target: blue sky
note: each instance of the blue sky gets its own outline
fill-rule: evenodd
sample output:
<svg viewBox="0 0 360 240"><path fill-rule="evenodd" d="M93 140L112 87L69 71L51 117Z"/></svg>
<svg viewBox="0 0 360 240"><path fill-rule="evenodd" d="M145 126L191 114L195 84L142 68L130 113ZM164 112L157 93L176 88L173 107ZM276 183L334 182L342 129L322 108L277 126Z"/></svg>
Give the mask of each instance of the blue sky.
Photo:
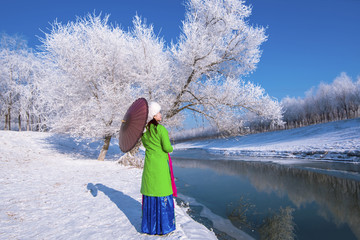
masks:
<svg viewBox="0 0 360 240"><path fill-rule="evenodd" d="M267 27L268 41L262 45L263 55L256 71L246 78L265 88L270 95L280 100L285 96L302 97L307 90L321 82L332 82L341 72L345 72L354 79L360 75L360 0L252 0L245 3L253 5L253 13L249 20L251 24ZM28 42L30 47L34 48L40 44L37 36L43 37L42 31L49 32L50 24L56 19L64 23L75 20L77 16L83 16L90 12L110 14L110 22L119 24L124 30L131 26L132 18L138 14L154 25L156 33L169 43L172 39L175 43L180 32L181 22L184 18L185 9L183 0L133 0L129 1L93 0L67 0L57 1L41 0L37 1L19 0L0 0L0 32L4 32L10 35L21 34Z"/></svg>

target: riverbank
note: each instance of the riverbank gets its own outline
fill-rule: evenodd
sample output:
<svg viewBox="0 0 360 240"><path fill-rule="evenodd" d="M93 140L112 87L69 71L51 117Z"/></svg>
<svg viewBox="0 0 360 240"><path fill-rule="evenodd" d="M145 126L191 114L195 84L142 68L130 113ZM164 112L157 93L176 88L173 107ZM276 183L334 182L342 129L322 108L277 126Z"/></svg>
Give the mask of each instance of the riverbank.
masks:
<svg viewBox="0 0 360 240"><path fill-rule="evenodd" d="M49 133L0 131L0 163L1 167L0 178L0 239L7 239L149 239L155 239L159 237L146 235L140 232L141 218L141 196L140 192L141 170L120 165L113 161L98 162L94 157L97 150L93 145L82 142L77 142L65 137ZM191 219L186 208L182 208L176 205L175 209L176 219L176 231L161 239L216 239L215 234L200 224ZM107 159L118 158L118 154L110 151Z"/></svg>
<svg viewBox="0 0 360 240"><path fill-rule="evenodd" d="M191 149L201 149L213 154L218 154L228 156L239 156L247 158L265 158L288 159L311 159L337 161L343 161L360 162L360 118L355 119L332 122L293 129L276 131L222 139L216 139L191 141L175 144L174 151L181 151Z"/></svg>

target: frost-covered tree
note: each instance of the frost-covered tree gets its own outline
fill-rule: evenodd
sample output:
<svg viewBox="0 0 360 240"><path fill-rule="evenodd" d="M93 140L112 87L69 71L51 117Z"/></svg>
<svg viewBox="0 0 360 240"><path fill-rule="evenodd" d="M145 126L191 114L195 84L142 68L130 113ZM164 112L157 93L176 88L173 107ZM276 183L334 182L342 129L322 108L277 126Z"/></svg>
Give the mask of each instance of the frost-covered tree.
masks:
<svg viewBox="0 0 360 240"><path fill-rule="evenodd" d="M332 88L329 84L321 83L320 82L316 95L316 104L318 108L320 119L324 121L328 121L333 118L332 115L333 102L334 102L333 96L333 92Z"/></svg>
<svg viewBox="0 0 360 240"><path fill-rule="evenodd" d="M357 105L358 106L357 111L358 113L360 109L360 75L359 77L358 75L357 80L355 83L356 88L355 91L355 105Z"/></svg>
<svg viewBox="0 0 360 240"><path fill-rule="evenodd" d="M52 63L46 61L40 56L36 55L32 60L32 72L30 80L24 87L20 100L22 107L21 116L26 119L26 129L29 130L48 131L48 119L53 119L51 118L57 114L53 111L55 108L51 106L58 106L57 97L62 90L58 89L55 90L54 86L59 86L62 79L62 75L57 68L54 67Z"/></svg>
<svg viewBox="0 0 360 240"><path fill-rule="evenodd" d="M282 106L283 104L284 112L284 120L287 124L295 122L297 128L301 126L301 123L296 122L300 119L304 119L304 114L303 107L304 103L303 99L291 97L286 96L281 102Z"/></svg>
<svg viewBox="0 0 360 240"><path fill-rule="evenodd" d="M20 73L21 63L24 53L23 49L27 46L25 41L18 37L12 37L3 33L1 37L0 62L0 79L1 77L0 86L0 98L2 103L1 108L2 106L1 112L5 117L5 129L11 130L11 121L14 105L17 101L19 97L19 86L21 83Z"/></svg>
<svg viewBox="0 0 360 240"><path fill-rule="evenodd" d="M206 118L222 130L236 131L243 121L242 116L248 111L256 113L267 119L271 119L275 123L281 124L281 108L277 101L269 97L261 87L249 82L243 82L242 77L254 71L261 55L260 46L266 39L264 28L250 26L247 20L251 13L251 7L245 5L244 1L234 0L192 0L187 3L187 10L180 37L179 42L173 45L171 49L174 58L175 74L172 91L174 96L170 109L165 115L168 119L185 110L195 112Z"/></svg>
<svg viewBox="0 0 360 240"><path fill-rule="evenodd" d="M263 28L250 26L246 19L250 16L251 8L245 5L243 1L235 0L190 0L187 4L187 10L179 42L167 48L163 40L156 36L151 25L144 24L139 17L135 16L133 29L126 31L108 23L109 16L101 17L93 14L66 24L55 22L50 33L46 34L43 40L44 56L58 68L64 80L54 87L64 94L62 102L58 107L57 113L50 123L54 130L98 138L100 136L105 138L104 148L99 159L103 159L110 139L119 129L122 117L132 101L141 96L159 102L163 107L164 122L173 126L179 126L184 119L185 110L191 111L204 117L220 129L235 133L243 122L244 114L252 112L276 124L281 124L281 108L278 102L267 95L261 87L249 82L242 81L242 77L252 72L259 60L261 52L259 48L266 38Z"/></svg>
<svg viewBox="0 0 360 240"><path fill-rule="evenodd" d="M17 36L11 36L3 34L1 38L0 59L0 90L1 113L5 118L5 129L11 130L11 124L13 120L13 116L17 119L19 131L22 129L22 118L28 118L30 113L31 107L33 100L31 95L33 91L33 84L36 73L41 68L38 59L31 49L27 47L26 42Z"/></svg>
<svg viewBox="0 0 360 240"><path fill-rule="evenodd" d="M356 96L356 86L351 79L347 74L343 72L336 78L335 79L332 84L334 94L336 101L338 112L338 113L341 117L342 118L351 118L356 110Z"/></svg>
<svg viewBox="0 0 360 240"><path fill-rule="evenodd" d="M164 40L158 37L154 32L152 25L147 25L136 15L133 22L134 28L128 33L131 37L131 55L130 59L132 68L130 73L134 82L135 82L139 88L141 96L145 97L149 101L156 101L160 103L163 112L168 112L174 99L173 85L175 78L173 63L173 58L170 51L166 48ZM183 118L179 115L171 118L171 120L166 122L169 126L177 126L181 125Z"/></svg>
<svg viewBox="0 0 360 240"><path fill-rule="evenodd" d="M337 120L354 118L360 116L359 108L360 106L359 82L353 82L351 78L345 73L341 73L331 84L322 83L321 82L317 88L314 87L306 93L305 98L291 98L287 97L282 100L282 104L284 109L284 119L286 122L288 127L295 127L312 124Z"/></svg>
<svg viewBox="0 0 360 240"><path fill-rule="evenodd" d="M94 15L89 15L64 25L55 21L51 33L46 34L43 40L44 54L49 61L54 63L63 76L63 81L52 87L59 90L62 95L57 94L60 104L53 106L57 114L49 123L55 131L67 132L77 136L81 135L95 138L104 137L105 141L104 146L99 156L99 161L104 159L112 136L117 133L126 110L135 99L144 94L150 98L165 93L163 88L154 87L158 85L162 86L161 81L168 81L167 77L172 75L167 63L169 59L164 52L163 42L155 36L151 27L147 28L137 16L134 20L134 29L130 32L125 32L117 26L109 25L108 20L109 16L102 17Z"/></svg>

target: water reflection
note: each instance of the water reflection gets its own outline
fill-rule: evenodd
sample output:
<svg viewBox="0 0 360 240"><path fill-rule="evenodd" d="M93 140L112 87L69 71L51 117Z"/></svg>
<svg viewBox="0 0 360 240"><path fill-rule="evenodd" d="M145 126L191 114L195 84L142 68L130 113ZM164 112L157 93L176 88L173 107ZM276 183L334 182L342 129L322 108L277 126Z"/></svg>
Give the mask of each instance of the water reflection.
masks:
<svg viewBox="0 0 360 240"><path fill-rule="evenodd" d="M281 208L281 206L279 212L273 214L273 216L266 218L264 223L259 230L261 239L272 240L280 240L284 239L289 240L295 239L295 224L292 213L293 213L294 209L290 208L291 207Z"/></svg>
<svg viewBox="0 0 360 240"><path fill-rule="evenodd" d="M346 173L336 174L332 172L326 172L322 169L320 173L315 169L310 170L305 166L299 166L281 165L272 163L222 160L208 160L186 159L174 158L174 165L179 167L196 168L209 168L219 173L233 175L246 176L254 187L260 192L270 193L274 192L280 197L285 195L299 208L306 204L316 202L320 207L320 215L326 219L331 220L338 225L346 223L349 226L356 237L360 240L360 182L357 178L356 174L353 174L348 178Z"/></svg>

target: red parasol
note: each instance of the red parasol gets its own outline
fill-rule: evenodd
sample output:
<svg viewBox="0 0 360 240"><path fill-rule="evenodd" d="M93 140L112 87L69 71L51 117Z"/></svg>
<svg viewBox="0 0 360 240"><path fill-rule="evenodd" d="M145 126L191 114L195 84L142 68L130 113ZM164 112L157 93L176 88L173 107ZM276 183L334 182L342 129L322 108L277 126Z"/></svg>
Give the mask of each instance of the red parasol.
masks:
<svg viewBox="0 0 360 240"><path fill-rule="evenodd" d="M119 144L121 151L126 152L130 151L136 144L142 135L145 126L147 122L148 114L148 104L146 98L140 98L133 102L133 103L129 108L126 113L122 121L119 136Z"/></svg>

